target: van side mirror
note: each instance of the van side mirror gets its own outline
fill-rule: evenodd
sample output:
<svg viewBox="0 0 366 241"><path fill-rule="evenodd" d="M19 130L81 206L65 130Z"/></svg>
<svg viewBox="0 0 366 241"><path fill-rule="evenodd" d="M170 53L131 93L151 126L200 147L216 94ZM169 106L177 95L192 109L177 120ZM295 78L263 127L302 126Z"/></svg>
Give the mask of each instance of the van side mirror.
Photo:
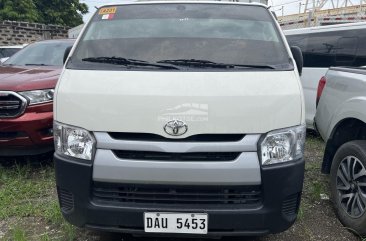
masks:
<svg viewBox="0 0 366 241"><path fill-rule="evenodd" d="M66 48L64 53L63 60L63 64L65 64L69 55L70 52L72 48L72 46L70 46Z"/></svg>
<svg viewBox="0 0 366 241"><path fill-rule="evenodd" d="M290 48L293 56L296 63L297 68L300 76L302 75L303 63L303 57L302 52L300 48L296 46L293 46Z"/></svg>

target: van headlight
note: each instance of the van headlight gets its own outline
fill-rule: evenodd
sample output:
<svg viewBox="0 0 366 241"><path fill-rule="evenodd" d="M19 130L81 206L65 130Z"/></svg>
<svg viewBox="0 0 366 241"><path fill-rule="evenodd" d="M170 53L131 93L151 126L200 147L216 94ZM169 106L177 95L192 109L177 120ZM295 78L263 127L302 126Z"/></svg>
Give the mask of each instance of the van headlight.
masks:
<svg viewBox="0 0 366 241"><path fill-rule="evenodd" d="M274 131L267 134L260 145L261 161L262 165L269 165L278 163L282 163L297 160L303 158L305 141L306 131L305 125L298 126Z"/></svg>
<svg viewBox="0 0 366 241"><path fill-rule="evenodd" d="M55 149L56 153L63 155L70 156L76 158L87 160L92 160L95 150L95 146L96 142L92 134L88 131L84 129L67 125L62 124L54 121L54 137Z"/></svg>
<svg viewBox="0 0 366 241"><path fill-rule="evenodd" d="M53 101L54 95L54 89L46 89L42 90L36 90L20 92L18 93L25 97L29 100L29 104L31 105L44 103Z"/></svg>

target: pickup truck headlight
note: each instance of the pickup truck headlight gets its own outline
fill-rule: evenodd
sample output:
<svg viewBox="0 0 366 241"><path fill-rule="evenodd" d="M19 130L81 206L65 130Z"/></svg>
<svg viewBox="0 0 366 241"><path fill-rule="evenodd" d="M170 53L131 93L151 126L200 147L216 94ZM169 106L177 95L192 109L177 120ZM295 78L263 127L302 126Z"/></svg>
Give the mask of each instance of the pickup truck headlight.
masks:
<svg viewBox="0 0 366 241"><path fill-rule="evenodd" d="M70 156L76 158L87 160L92 160L95 150L95 146L96 142L92 134L88 131L84 129L76 127L65 125L54 121L54 137L55 147L56 153L63 155Z"/></svg>
<svg viewBox="0 0 366 241"><path fill-rule="evenodd" d="M304 125L278 130L268 133L263 140L260 146L261 159L262 165L269 165L279 163L287 162L297 160L303 157L306 133L306 129Z"/></svg>
<svg viewBox="0 0 366 241"><path fill-rule="evenodd" d="M54 89L45 89L43 90L36 90L20 92L18 93L20 94L28 99L30 105L38 104L42 103L49 102L53 101L54 93Z"/></svg>

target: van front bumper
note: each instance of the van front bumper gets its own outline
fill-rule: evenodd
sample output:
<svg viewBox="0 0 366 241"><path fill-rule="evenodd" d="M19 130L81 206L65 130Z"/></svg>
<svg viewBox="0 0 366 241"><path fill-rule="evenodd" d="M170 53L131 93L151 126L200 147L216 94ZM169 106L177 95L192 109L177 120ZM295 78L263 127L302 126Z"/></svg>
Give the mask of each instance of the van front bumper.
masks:
<svg viewBox="0 0 366 241"><path fill-rule="evenodd" d="M111 203L96 202L93 196L93 163L70 158L66 158L55 154L56 180L60 204L63 215L67 221L76 226L106 231L129 233L137 235L152 235L144 232L144 223L143 216L144 212L162 212L207 213L209 217L208 230L207 236L221 236L262 235L281 232L287 229L295 222L300 202L304 175L304 160L300 160L290 163L270 166L261 168L261 204L251 207L228 205L208 205L172 204L140 203L136 204L126 203L111 204ZM170 236L181 236L179 235L166 234Z"/></svg>

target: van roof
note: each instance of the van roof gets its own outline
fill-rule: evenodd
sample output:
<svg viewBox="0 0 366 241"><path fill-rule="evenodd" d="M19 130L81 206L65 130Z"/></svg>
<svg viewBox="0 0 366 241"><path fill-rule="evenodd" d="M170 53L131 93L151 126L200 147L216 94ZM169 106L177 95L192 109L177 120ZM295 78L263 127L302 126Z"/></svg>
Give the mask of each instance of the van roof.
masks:
<svg viewBox="0 0 366 241"><path fill-rule="evenodd" d="M359 22L355 23L339 24L332 25L322 26L303 28L287 30L284 30L285 35L308 34L307 33L327 32L343 30L363 29L366 29L366 22Z"/></svg>
<svg viewBox="0 0 366 241"><path fill-rule="evenodd" d="M0 46L1 49L11 48L14 49L12 48L20 49L25 47L27 45L14 45L12 46Z"/></svg>
<svg viewBox="0 0 366 241"><path fill-rule="evenodd" d="M75 42L76 39L75 39L69 38L71 39L59 39L43 40L35 42L33 43L46 43L61 42Z"/></svg>
<svg viewBox="0 0 366 241"><path fill-rule="evenodd" d="M159 1L153 0L134 0L130 1L127 1L122 3L120 2L106 4L98 8L106 7L122 5L130 5L151 4L157 4L178 3L193 3L214 4L223 4L238 5L242 5L261 6L267 8L268 6L264 4L257 2L253 2L253 0L242 1L240 2L235 2L228 0L199 0L157 0Z"/></svg>

